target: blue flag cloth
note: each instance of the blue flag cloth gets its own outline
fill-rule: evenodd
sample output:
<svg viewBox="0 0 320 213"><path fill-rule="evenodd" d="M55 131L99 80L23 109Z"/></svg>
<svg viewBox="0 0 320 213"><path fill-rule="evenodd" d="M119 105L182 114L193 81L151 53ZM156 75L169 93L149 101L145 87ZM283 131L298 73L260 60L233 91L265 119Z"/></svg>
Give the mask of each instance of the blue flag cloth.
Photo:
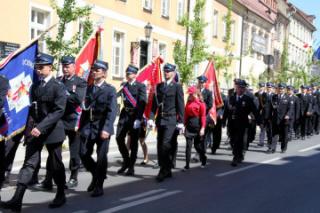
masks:
<svg viewBox="0 0 320 213"><path fill-rule="evenodd" d="M315 50L314 57L318 60L320 60L320 45L317 50L316 52Z"/></svg>
<svg viewBox="0 0 320 213"><path fill-rule="evenodd" d="M30 89L33 82L34 76L34 64L37 54L38 42L36 41L24 49L12 56L7 59L4 64L0 64L0 74L4 76L8 79L10 87L7 96L4 106L4 112L6 119L6 124L0 127L0 138L3 137L9 138L23 131L25 127L27 121L27 117L29 112L30 100Z"/></svg>

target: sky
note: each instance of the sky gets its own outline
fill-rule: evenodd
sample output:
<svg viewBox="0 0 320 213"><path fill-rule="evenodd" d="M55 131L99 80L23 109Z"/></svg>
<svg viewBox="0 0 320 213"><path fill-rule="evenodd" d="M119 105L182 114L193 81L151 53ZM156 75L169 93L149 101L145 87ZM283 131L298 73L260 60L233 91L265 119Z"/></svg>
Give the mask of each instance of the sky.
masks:
<svg viewBox="0 0 320 213"><path fill-rule="evenodd" d="M315 41L313 45L313 48L316 49L320 46L320 0L289 0L289 2L290 2L306 13L310 15L314 15L316 16L315 25L317 29L317 30L314 34L314 39Z"/></svg>

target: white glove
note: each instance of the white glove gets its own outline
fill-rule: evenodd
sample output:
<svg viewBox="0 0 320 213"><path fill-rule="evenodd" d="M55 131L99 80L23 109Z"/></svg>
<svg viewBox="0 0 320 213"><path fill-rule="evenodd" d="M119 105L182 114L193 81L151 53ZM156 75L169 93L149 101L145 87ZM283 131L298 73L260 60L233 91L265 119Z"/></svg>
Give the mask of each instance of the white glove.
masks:
<svg viewBox="0 0 320 213"><path fill-rule="evenodd" d="M133 125L133 129L137 129L141 127L141 121L139 120L135 120Z"/></svg>
<svg viewBox="0 0 320 213"><path fill-rule="evenodd" d="M148 119L147 126L149 128L153 128L155 125L154 121L150 119L149 121Z"/></svg>
<svg viewBox="0 0 320 213"><path fill-rule="evenodd" d="M184 129L184 124L182 123L178 123L176 126L176 128L180 130L183 129Z"/></svg>
<svg viewBox="0 0 320 213"><path fill-rule="evenodd" d="M185 129L184 124L182 123L178 123L176 126L176 127L179 131L180 134L183 134Z"/></svg>

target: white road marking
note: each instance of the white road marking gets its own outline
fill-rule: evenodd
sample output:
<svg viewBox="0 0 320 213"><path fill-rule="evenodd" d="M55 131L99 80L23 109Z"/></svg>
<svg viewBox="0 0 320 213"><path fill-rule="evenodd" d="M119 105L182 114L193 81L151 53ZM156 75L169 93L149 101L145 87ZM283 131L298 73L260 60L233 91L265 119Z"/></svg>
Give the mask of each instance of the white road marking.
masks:
<svg viewBox="0 0 320 213"><path fill-rule="evenodd" d="M144 197L155 194L161 192L165 191L165 189L160 189L156 190L152 190L139 194L123 198L119 199L122 201L126 202L138 199L142 197Z"/></svg>
<svg viewBox="0 0 320 213"><path fill-rule="evenodd" d="M277 157L272 159L271 159L258 163L244 167L237 169L222 173L217 174L216 176L219 177L223 177L228 175L233 174L247 170L253 168L266 164L276 161L280 160L281 158L282 157Z"/></svg>
<svg viewBox="0 0 320 213"><path fill-rule="evenodd" d="M177 190L173 191L166 192L158 195L153 196L138 200L124 204L107 209L99 212L100 213L111 213L119 211L126 209L146 203L161 199L166 197L171 196L175 194L181 193L183 191Z"/></svg>
<svg viewBox="0 0 320 213"><path fill-rule="evenodd" d="M312 146L311 147L300 150L298 151L301 152L306 152L316 148L320 147L320 144Z"/></svg>

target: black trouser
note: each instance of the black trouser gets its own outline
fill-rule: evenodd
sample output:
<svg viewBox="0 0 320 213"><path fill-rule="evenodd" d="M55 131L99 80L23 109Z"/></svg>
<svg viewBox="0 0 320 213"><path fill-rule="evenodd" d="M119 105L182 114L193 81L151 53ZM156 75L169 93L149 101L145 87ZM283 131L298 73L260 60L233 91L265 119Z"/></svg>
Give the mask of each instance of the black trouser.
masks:
<svg viewBox="0 0 320 213"><path fill-rule="evenodd" d="M65 132L68 138L69 142L70 160L69 164L69 168L71 172L71 179L77 179L77 171L79 170L80 166L80 134L77 132L73 130L65 130Z"/></svg>
<svg viewBox="0 0 320 213"><path fill-rule="evenodd" d="M172 158L172 168L175 168L176 166L176 158L178 150L178 142L177 142L179 134L179 130L176 129L173 136L172 141L172 150L171 148L172 152L171 154Z"/></svg>
<svg viewBox="0 0 320 213"><path fill-rule="evenodd" d="M277 136L278 134L279 138L279 142L281 142L281 150L286 151L287 149L288 137L289 121L284 119L279 123L273 123L273 137ZM276 149L277 141L273 141L273 147L274 151Z"/></svg>
<svg viewBox="0 0 320 213"><path fill-rule="evenodd" d="M124 163L125 164L126 164L131 168L133 168L135 164L137 157L138 147L138 143L140 131L140 128L134 129L133 128L133 121L129 121L127 122L119 123L117 129L116 139L118 147L119 150L122 156ZM125 139L127 135L128 133L130 137L130 157L129 155L129 151L127 147L126 146L126 141Z"/></svg>
<svg viewBox="0 0 320 213"><path fill-rule="evenodd" d="M217 124L212 128L212 137L213 139L211 148L212 152L216 152L216 150L220 147L222 135L222 120L218 118L217 120Z"/></svg>
<svg viewBox="0 0 320 213"><path fill-rule="evenodd" d="M307 116L303 115L300 120L300 129L301 137L305 137L307 133L306 130L307 132Z"/></svg>
<svg viewBox="0 0 320 213"><path fill-rule="evenodd" d="M71 174L70 179L74 179L77 180L77 177L78 171L80 167L80 134L77 132L73 130L65 130L65 133L68 138L70 156L69 167ZM52 177L52 172L48 166L48 158L47 160L46 173L45 182L49 184L51 183Z"/></svg>
<svg viewBox="0 0 320 213"><path fill-rule="evenodd" d="M240 125L242 123L232 121L233 123L229 125L230 135L230 143L233 144L233 150L234 160L243 160L244 158L244 138L246 131L247 127L248 126L244 124Z"/></svg>
<svg viewBox="0 0 320 213"><path fill-rule="evenodd" d="M264 120L263 124L266 130L266 131L268 146L271 146L272 142L272 122L269 120Z"/></svg>
<svg viewBox="0 0 320 213"><path fill-rule="evenodd" d="M300 138L301 134L301 118L299 118L295 120L294 123L294 128L295 136L297 139Z"/></svg>
<svg viewBox="0 0 320 213"><path fill-rule="evenodd" d="M193 143L196 150L199 155L200 159L200 161L204 164L206 160L205 151L205 144L204 137L202 137L199 135L199 131L198 133L190 133L186 132L186 148L185 152L186 156L186 166L189 167L191 156L192 145Z"/></svg>
<svg viewBox="0 0 320 213"><path fill-rule="evenodd" d="M314 130L316 134L319 134L320 122L320 115L316 113L314 115Z"/></svg>
<svg viewBox="0 0 320 213"><path fill-rule="evenodd" d="M18 148L20 143L23 136L23 133L21 133L15 136L11 139L7 141L6 140L5 157L5 170L10 172L12 170L12 166L15 158L16 152Z"/></svg>
<svg viewBox="0 0 320 213"><path fill-rule="evenodd" d="M171 171L172 166L173 150L174 145L176 138L176 134L175 136L176 129L175 125L171 125L163 126L162 125L158 127L157 142L157 147L158 161L160 168L161 171L167 172Z"/></svg>
<svg viewBox="0 0 320 213"><path fill-rule="evenodd" d="M293 139L294 127L294 120L292 119L290 119L288 129L288 141L291 141Z"/></svg>
<svg viewBox="0 0 320 213"><path fill-rule="evenodd" d="M23 166L19 172L18 179L17 183L27 186L28 183L32 180L34 173L35 173L40 162L40 154L43 147L44 146L42 142L38 140L34 140L27 143L26 150L26 154ZM62 142L57 142L59 143L47 144L45 145L49 154L47 161L47 168L52 172L52 176L58 188L64 187L65 183L65 169L64 165L62 161L62 154L61 156L62 148Z"/></svg>
<svg viewBox="0 0 320 213"><path fill-rule="evenodd" d="M84 166L92 175L93 179L97 185L102 187L103 183L106 178L108 162L107 155L109 148L109 143L110 139L102 140L99 134L96 138L92 139L87 139L83 137L80 137L81 145L80 151L80 155L82 162ZM93 152L95 143L97 147L96 150L97 156L97 160L95 161L92 157Z"/></svg>
<svg viewBox="0 0 320 213"><path fill-rule="evenodd" d="M312 133L313 135L313 126L312 119L312 115L308 116L306 118L306 126L305 124L306 129L306 133L309 137Z"/></svg>
<svg viewBox="0 0 320 213"><path fill-rule="evenodd" d="M249 123L247 135L247 142L246 147L248 150L250 143L252 143L254 141L256 134L256 121L252 119L250 123Z"/></svg>
<svg viewBox="0 0 320 213"><path fill-rule="evenodd" d="M0 141L0 190L2 187L2 185L4 181L5 177L5 141Z"/></svg>

